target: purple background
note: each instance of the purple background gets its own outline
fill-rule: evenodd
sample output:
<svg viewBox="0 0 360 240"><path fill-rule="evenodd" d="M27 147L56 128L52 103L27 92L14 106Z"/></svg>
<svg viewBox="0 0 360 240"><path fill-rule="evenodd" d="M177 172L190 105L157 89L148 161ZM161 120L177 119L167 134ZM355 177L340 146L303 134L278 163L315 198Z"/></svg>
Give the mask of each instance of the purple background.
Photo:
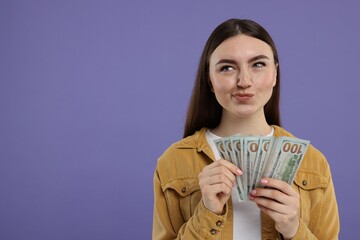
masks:
<svg viewBox="0 0 360 240"><path fill-rule="evenodd" d="M153 174L158 156L173 142L181 138L186 109L193 84L196 68L202 48L209 34L220 22L233 17L254 19L269 30L278 47L282 72L282 94L281 103L283 126L299 137L308 139L325 154L332 168L341 218L341 239L353 239L360 234L357 221L360 217L360 193L357 189L359 182L355 177L360 166L358 154L360 83L359 77L360 35L359 29L360 15L357 1L185 1L22 1L0 0L0 239L8 240L83 239L151 239L153 196Z"/></svg>

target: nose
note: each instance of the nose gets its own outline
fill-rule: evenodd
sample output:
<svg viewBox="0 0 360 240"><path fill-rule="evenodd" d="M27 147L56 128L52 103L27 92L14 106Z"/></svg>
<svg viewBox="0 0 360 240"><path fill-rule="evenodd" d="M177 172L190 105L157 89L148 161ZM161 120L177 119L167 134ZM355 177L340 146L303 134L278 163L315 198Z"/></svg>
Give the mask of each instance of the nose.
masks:
<svg viewBox="0 0 360 240"><path fill-rule="evenodd" d="M252 84L252 83L251 75L248 70L243 69L243 70L239 72L238 77L238 81L237 85L241 88L245 89L250 87Z"/></svg>

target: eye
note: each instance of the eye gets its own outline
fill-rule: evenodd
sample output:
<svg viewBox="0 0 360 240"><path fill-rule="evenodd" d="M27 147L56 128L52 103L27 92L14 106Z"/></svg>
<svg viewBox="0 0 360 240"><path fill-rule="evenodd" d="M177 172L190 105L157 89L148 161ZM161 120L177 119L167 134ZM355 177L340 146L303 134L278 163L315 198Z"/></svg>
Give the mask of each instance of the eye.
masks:
<svg viewBox="0 0 360 240"><path fill-rule="evenodd" d="M221 72L228 72L234 70L234 67L233 67L229 65L223 65L225 66L221 66L220 71Z"/></svg>
<svg viewBox="0 0 360 240"><path fill-rule="evenodd" d="M255 62L253 65L253 67L258 68L265 67L266 66L265 62Z"/></svg>

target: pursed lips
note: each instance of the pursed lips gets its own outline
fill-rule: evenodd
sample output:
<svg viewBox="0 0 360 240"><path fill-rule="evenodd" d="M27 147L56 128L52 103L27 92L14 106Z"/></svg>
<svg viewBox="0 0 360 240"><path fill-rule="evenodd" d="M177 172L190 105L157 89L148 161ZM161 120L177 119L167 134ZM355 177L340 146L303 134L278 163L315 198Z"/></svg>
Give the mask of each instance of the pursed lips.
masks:
<svg viewBox="0 0 360 240"><path fill-rule="evenodd" d="M254 95L255 94L249 93L236 93L232 95L234 96L233 97L239 101L242 102L250 100Z"/></svg>

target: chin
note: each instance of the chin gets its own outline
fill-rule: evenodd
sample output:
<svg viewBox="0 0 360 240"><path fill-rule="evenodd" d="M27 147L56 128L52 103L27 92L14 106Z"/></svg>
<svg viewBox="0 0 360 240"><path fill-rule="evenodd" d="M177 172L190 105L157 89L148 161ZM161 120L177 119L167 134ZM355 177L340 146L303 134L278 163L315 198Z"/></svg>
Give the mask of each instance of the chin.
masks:
<svg viewBox="0 0 360 240"><path fill-rule="evenodd" d="M243 109L240 111L238 111L234 112L235 115L241 118L248 118L258 114L259 113L259 109L255 109L251 108L252 109Z"/></svg>

